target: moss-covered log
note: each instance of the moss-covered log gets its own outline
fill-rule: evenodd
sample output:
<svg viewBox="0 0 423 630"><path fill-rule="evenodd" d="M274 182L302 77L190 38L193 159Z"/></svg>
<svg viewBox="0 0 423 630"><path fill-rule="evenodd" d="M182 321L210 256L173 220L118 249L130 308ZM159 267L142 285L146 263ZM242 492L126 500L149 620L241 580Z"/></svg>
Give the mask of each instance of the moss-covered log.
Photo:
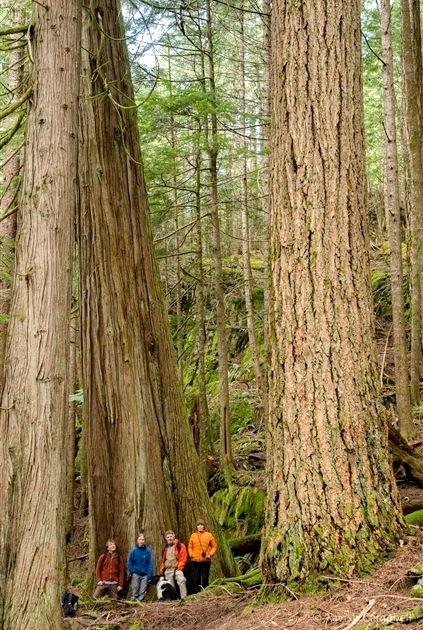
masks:
<svg viewBox="0 0 423 630"><path fill-rule="evenodd" d="M262 575L259 569L257 569L245 574L229 578L219 578L215 580L204 590L197 594L197 597L206 597L209 595L213 595L225 593L232 593L232 594L256 587L262 585Z"/></svg>
<svg viewBox="0 0 423 630"><path fill-rule="evenodd" d="M422 527L423 525L423 510L419 510L408 514L405 518L406 522L410 525L414 525Z"/></svg>
<svg viewBox="0 0 423 630"><path fill-rule="evenodd" d="M423 619L423 607L419 606L418 608L390 615L381 620L373 621L363 624L355 628L355 630L381 630L390 629L394 626L392 624L402 623L407 624L418 620Z"/></svg>

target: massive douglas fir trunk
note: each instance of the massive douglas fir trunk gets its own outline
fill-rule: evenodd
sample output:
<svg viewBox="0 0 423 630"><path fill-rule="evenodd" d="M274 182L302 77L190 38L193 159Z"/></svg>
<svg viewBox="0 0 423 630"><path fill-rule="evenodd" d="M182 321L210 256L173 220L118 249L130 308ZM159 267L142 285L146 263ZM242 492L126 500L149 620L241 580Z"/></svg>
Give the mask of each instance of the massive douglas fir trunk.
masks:
<svg viewBox="0 0 423 630"><path fill-rule="evenodd" d="M275 0L272 17L272 106L270 164L270 249L271 283L269 301L269 406L267 455L268 497L261 561L265 582L302 582L315 571L331 571L344 576L370 567L384 550L395 547L399 535L400 511L387 446L387 434L376 376L366 214L361 68L360 1L308 0L298 3Z"/></svg>

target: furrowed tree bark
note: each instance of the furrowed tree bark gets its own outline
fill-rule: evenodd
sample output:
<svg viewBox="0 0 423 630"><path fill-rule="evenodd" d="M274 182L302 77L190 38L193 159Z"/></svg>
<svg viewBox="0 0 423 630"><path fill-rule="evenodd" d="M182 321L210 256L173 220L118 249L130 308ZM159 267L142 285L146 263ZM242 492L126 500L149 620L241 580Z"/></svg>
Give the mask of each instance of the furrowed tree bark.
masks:
<svg viewBox="0 0 423 630"><path fill-rule="evenodd" d="M410 173L410 217L411 257L411 399L414 404L418 404L420 400L420 374L422 358L421 340L422 332L422 275L423 265L422 261L423 249L423 155L422 151L423 141L423 75L422 48L420 21L420 0L401 0L402 60L403 91L404 131L407 160Z"/></svg>
<svg viewBox="0 0 423 630"><path fill-rule="evenodd" d="M115 538L123 556L133 545L137 532L144 531L158 563L166 529L172 528L185 541L200 514L218 536L220 551L214 569L218 573L233 571L233 561L220 529L213 515L184 409L160 278L153 252L153 244L141 158L137 123L129 63L119 2L112 0L91 0L89 4L90 22L83 35L82 91L84 98L82 113L81 207L79 232L80 270L80 294L82 321L82 362L91 517L91 554L96 556L110 535Z"/></svg>
<svg viewBox="0 0 423 630"><path fill-rule="evenodd" d="M399 428L401 433L406 439L410 439L415 432L412 418L409 380L404 308L403 277L402 266L402 237L398 169L398 160L396 134L396 103L395 99L391 23L391 9L390 0L381 0L380 10L382 45L383 73L384 138L384 188L385 208L390 247L391 295L394 343L395 375L395 386Z"/></svg>
<svg viewBox="0 0 423 630"><path fill-rule="evenodd" d="M16 257L3 390L0 414L0 486L1 522L0 534L1 572L0 625L3 630L57 630L62 627L61 594L64 589L65 550L64 539L66 459L64 455L68 400L69 323L73 243L73 221L76 203L79 65L81 3L77 0L52 0L47 11L45 7L34 4L32 46L34 64L32 100L27 123L26 146L20 202L20 221L16 244Z"/></svg>
<svg viewBox="0 0 423 630"><path fill-rule="evenodd" d="M369 568L384 550L396 548L402 524L397 491L389 459L386 427L383 418L375 364L374 334L366 217L366 181L364 163L361 63L360 1L308 0L298 3L275 0L272 17L272 110L270 162L270 246L271 280L269 307L269 407L267 453L268 498L260 564L265 582L303 583L313 574L325 569L344 576Z"/></svg>

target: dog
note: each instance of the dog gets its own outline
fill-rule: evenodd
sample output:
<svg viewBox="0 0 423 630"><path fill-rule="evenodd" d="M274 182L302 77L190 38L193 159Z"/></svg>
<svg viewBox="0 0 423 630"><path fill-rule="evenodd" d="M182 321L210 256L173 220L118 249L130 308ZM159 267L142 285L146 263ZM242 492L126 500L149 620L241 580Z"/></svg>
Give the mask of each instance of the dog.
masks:
<svg viewBox="0 0 423 630"><path fill-rule="evenodd" d="M149 583L156 586L157 597L159 601L172 601L177 599L176 590L171 583L162 576L156 575L150 579Z"/></svg>

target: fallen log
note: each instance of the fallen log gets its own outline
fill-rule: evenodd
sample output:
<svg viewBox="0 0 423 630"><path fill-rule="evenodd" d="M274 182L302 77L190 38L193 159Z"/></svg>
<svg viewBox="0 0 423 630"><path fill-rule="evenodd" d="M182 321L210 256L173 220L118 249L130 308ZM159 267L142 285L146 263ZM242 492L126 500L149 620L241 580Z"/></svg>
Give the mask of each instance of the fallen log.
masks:
<svg viewBox="0 0 423 630"><path fill-rule="evenodd" d="M409 514L413 512L423 510L423 498L421 499L409 499L408 501L407 497L403 497L401 502L402 506L402 509L404 516Z"/></svg>
<svg viewBox="0 0 423 630"><path fill-rule="evenodd" d="M394 458L400 461L406 471L407 477L413 480L421 487L423 487L423 457L418 453L404 440L399 432L388 419L389 442L392 454L393 454Z"/></svg>
<svg viewBox="0 0 423 630"><path fill-rule="evenodd" d="M261 542L261 534L254 534L242 537L229 539L228 543L234 556L241 556L250 553L258 552L260 550Z"/></svg>
<svg viewBox="0 0 423 630"><path fill-rule="evenodd" d="M410 455L404 450L391 443L390 445L393 456L402 463L406 472L407 476L412 480L416 482L420 487L423 487L423 459L415 455Z"/></svg>

